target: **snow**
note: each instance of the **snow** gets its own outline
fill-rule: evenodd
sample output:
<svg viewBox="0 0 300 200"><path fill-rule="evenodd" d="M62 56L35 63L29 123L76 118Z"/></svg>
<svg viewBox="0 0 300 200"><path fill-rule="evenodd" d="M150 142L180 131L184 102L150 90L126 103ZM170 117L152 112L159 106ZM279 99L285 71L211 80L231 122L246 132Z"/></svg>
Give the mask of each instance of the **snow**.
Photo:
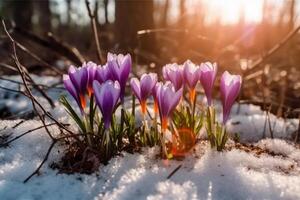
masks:
<svg viewBox="0 0 300 200"><path fill-rule="evenodd" d="M47 161L41 170L39 176L35 176L24 185L23 180L35 170L42 160L51 142L44 129L36 130L13 142L7 147L0 147L0 200L8 200L63 199L111 200L147 199L151 200L186 199L300 199L300 149L290 141L293 137L298 128L296 119L282 119L270 114L270 119L275 139L262 139L267 115L259 107L252 105L235 105L232 111L231 119L227 124L228 131L239 134L240 141L247 144L264 150L262 154L257 154L253 151L248 152L238 148L232 148L220 153L211 150L208 143L204 141L199 142L183 161L157 159L157 155L159 151L158 147L144 148L141 153L130 154L125 152L115 157L105 166L101 165L98 171L90 175L78 174L69 175L60 173L49 166L54 162L59 161L65 148L62 144L56 145ZM0 120L0 142L2 136L8 135L10 139L42 124L33 118L22 123L17 128L11 129L21 120ZM50 111L56 118L64 123L70 123L72 128L76 128L61 106ZM57 127L49 126L51 131L55 136L60 133ZM181 164L180 168L170 179L166 178ZM265 130L265 136L270 138L269 125ZM233 141L229 141L227 146L234 146ZM52 96L59 96L57 92L53 91ZM1 97L1 102L8 102Z"/></svg>
<svg viewBox="0 0 300 200"><path fill-rule="evenodd" d="M32 105L30 100L26 97L25 96L15 92L10 92L0 88L0 110L4 109L4 108L11 112L13 114L17 114L21 112L25 112L33 110L32 109ZM36 84L40 84L48 86L54 85L60 82L59 78L57 78L50 76L43 76L31 75L32 79L34 80ZM15 83L5 80L0 80L0 86L6 88L16 90L20 90L25 91L24 86L17 83ZM58 99L58 98L61 94L65 94L65 92L60 88L49 88L51 89L46 89L48 96L54 99ZM33 95L44 105L46 109L50 108L50 106L47 101L43 98L41 96L39 92L35 90L33 90ZM20 76L14 75L12 76L1 76L4 78L19 82L23 82Z"/></svg>

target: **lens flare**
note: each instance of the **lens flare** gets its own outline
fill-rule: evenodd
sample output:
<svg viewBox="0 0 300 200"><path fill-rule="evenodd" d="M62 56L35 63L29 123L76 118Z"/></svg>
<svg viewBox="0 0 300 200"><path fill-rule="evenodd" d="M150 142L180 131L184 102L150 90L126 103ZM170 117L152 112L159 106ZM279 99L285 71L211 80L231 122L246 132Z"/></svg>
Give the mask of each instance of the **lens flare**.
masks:
<svg viewBox="0 0 300 200"><path fill-rule="evenodd" d="M180 128L182 129L178 129L176 132L172 134L172 155L175 157L181 157L186 155L194 146L196 142L196 139L195 134L191 129L187 128Z"/></svg>

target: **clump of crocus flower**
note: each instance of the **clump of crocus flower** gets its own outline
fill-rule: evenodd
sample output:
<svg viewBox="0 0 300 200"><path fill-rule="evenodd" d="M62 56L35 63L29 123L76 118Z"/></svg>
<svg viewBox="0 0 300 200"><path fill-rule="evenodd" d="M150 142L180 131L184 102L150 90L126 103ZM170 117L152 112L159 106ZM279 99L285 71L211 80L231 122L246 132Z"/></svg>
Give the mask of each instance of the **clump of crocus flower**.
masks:
<svg viewBox="0 0 300 200"><path fill-rule="evenodd" d="M225 71L222 76L221 79L220 89L221 93L221 97L223 108L223 123L224 125L227 121L229 117L231 108L233 105L236 98L238 97L239 93L241 87L242 79L240 75L231 75L229 72Z"/></svg>
<svg viewBox="0 0 300 200"><path fill-rule="evenodd" d="M210 65L205 66L210 68L203 69L206 71L206 77L202 79L202 84L204 88L207 98L208 102L206 123L206 127L208 138L210 142L212 148L216 148L218 151L222 151L224 149L226 142L228 138L228 134L225 127L227 119L228 120L231 108L239 93L241 85L242 79L241 81L241 76L237 75L232 75L225 71L221 78L220 89L221 97L223 108L223 121L224 122L220 123L216 121L216 115L215 110L212 104L211 105L212 84L215 78L216 70L216 66Z"/></svg>
<svg viewBox="0 0 300 200"><path fill-rule="evenodd" d="M215 63L205 62L207 63L202 63L200 66L200 75L201 73L200 80L201 84L205 92L207 99L208 106L211 106L212 102L212 95L214 82L217 74L217 64Z"/></svg>
<svg viewBox="0 0 300 200"><path fill-rule="evenodd" d="M103 118L104 126L104 127L107 131L110 127L112 118L112 114L114 113L115 108L120 96L120 86L119 82L116 81L114 82L110 80L107 81L102 84L95 80L93 83L93 89L95 94L97 106L98 106L101 112Z"/></svg>
<svg viewBox="0 0 300 200"><path fill-rule="evenodd" d="M175 88L171 82L166 82L165 84L159 83L157 87L156 88L156 95L158 104L160 120L161 124L161 130L162 134L161 143L163 152L167 158L168 156L169 158L168 153L165 144L165 137L166 133L169 123L169 119L171 116L174 110L180 101L180 100L182 96L183 88L178 89L176 92Z"/></svg>
<svg viewBox="0 0 300 200"><path fill-rule="evenodd" d="M106 161L125 145L124 140L132 146L139 144L147 145L154 144L160 144L162 148L163 157L170 158L175 146L179 146L184 150L187 146L191 147L205 120L205 123L208 137L212 147L221 150L224 148L228 135L225 129L225 124L229 118L230 111L233 104L239 93L241 85L241 77L224 72L221 78L220 90L223 109L223 119L222 123L217 122L216 115L212 99L213 87L216 78L217 70L217 63L212 64L208 62L197 65L188 60L183 65L177 64L168 64L163 67L162 74L165 82L158 82L158 76L154 73L148 73L144 74L139 78L131 78L130 83L131 91L138 100L141 107L141 113L143 117L143 124L144 128L139 127L135 129L135 101L133 101L131 113L126 111L124 99L126 87L132 66L131 55L117 55L108 53L107 63L103 65L98 65L92 62L88 62L77 68L73 66L70 67L67 74L63 76L64 86L77 103L80 113L79 115L64 96L60 99L68 113L78 125L80 132L84 135L83 142L90 148L94 150L99 151L99 155L103 156ZM198 82L202 84L207 100L207 107L206 112L202 108L197 106L197 93L196 91ZM147 124L146 115L150 115L151 112L147 112L147 103L151 96L153 97L153 103L154 117L149 116L154 121L153 126L149 130ZM168 147L166 137L168 130L171 130L172 138L176 138L176 145L170 148ZM115 112L119 107L122 104L121 115L121 119L117 118ZM188 97L188 104L184 104L186 94L185 89L187 89ZM143 130L145 134L135 134ZM190 137L186 137L186 133L189 133ZM156 133L159 137L152 137ZM181 144L185 140L187 145ZM148 144L146 138L150 138ZM194 141L186 141L189 138ZM160 125L160 132L158 128Z"/></svg>
<svg viewBox="0 0 300 200"><path fill-rule="evenodd" d="M172 83L176 90L178 90L184 86L184 78L183 69L184 69L182 65L179 65L175 63L173 64L168 64L164 66L162 70L162 74L164 78L166 81L170 81Z"/></svg>
<svg viewBox="0 0 300 200"><path fill-rule="evenodd" d="M70 93L74 98L78 104L82 112L86 105L86 98L85 96L87 92L88 75L88 71L86 67L76 68L73 66L72 65L69 69L68 74L63 76L64 84L65 87Z"/></svg>
<svg viewBox="0 0 300 200"><path fill-rule="evenodd" d="M131 70L131 58L129 54L125 56L123 55L108 54L108 61L105 65L101 66L91 62L84 63L81 67L77 68L73 66L68 69L68 74L63 76L64 84L66 89L76 101L81 112L79 116L75 110L64 96L60 99L68 113L78 125L80 131L84 136L84 140L82 142L92 149L97 149L102 156L105 163L121 145L122 141L122 134L126 133L127 127L122 123L116 122L114 114L118 106L118 101L123 102L126 84L128 78Z"/></svg>
<svg viewBox="0 0 300 200"><path fill-rule="evenodd" d="M142 110L143 117L145 117L147 110L147 99L150 95L151 96L153 89L155 86L157 82L157 74L151 73L147 74L143 74L139 80L136 78L132 78L130 82L131 88L133 92L138 99L140 103L141 107L141 112Z"/></svg>
<svg viewBox="0 0 300 200"><path fill-rule="evenodd" d="M153 73L148 73L150 74L143 74L140 79L134 78L131 79L130 83L132 91L139 101L140 102L142 117L143 115L143 122L144 126L143 130L141 134L141 140L144 145L151 143L156 143L151 141L153 141L148 128L148 124L146 119L147 109L147 99L151 96L155 86L157 82L157 74Z"/></svg>
<svg viewBox="0 0 300 200"><path fill-rule="evenodd" d="M113 79L118 81L120 85L121 90L120 93L120 99L123 106L124 102L125 89L128 78L131 71L132 64L131 57L129 54L125 55L119 54L119 55L108 53L107 62L109 68Z"/></svg>
<svg viewBox="0 0 300 200"><path fill-rule="evenodd" d="M196 92L196 86L199 80L200 76L200 69L198 65L196 65L189 60L184 63L184 70L183 72L185 81L187 86L188 86L189 90L189 96L191 104L193 104L195 100Z"/></svg>

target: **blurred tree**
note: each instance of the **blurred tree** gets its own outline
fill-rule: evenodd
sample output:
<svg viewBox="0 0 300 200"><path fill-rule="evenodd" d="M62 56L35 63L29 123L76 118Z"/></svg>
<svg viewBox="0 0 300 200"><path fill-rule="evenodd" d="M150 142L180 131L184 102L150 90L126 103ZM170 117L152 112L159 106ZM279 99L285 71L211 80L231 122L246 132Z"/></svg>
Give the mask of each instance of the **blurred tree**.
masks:
<svg viewBox="0 0 300 200"><path fill-rule="evenodd" d="M72 10L71 3L72 0L65 0L67 5L67 23L70 27L71 21L71 14Z"/></svg>
<svg viewBox="0 0 300 200"><path fill-rule="evenodd" d="M36 1L34 2L37 7L36 11L38 11L38 19L39 29L43 31L50 31L52 30L51 19L52 14L50 8L50 1L48 0L44 0L40 1Z"/></svg>
<svg viewBox="0 0 300 200"><path fill-rule="evenodd" d="M165 4L164 4L162 16L161 21L161 27L167 27L168 14L169 8L169 0L165 0Z"/></svg>
<svg viewBox="0 0 300 200"><path fill-rule="evenodd" d="M1 15L6 18L8 19L12 19L15 23L18 26L25 29L30 30L32 29L32 23L33 9L33 5L32 0L26 0L22 1L16 0L12 0L8 1L1 1Z"/></svg>
<svg viewBox="0 0 300 200"><path fill-rule="evenodd" d="M104 2L104 10L105 14L104 12L105 16L105 24L108 24L108 6L109 0L103 0Z"/></svg>
<svg viewBox="0 0 300 200"><path fill-rule="evenodd" d="M115 5L115 13L116 17L115 24L116 33L115 31L117 41L120 49L125 50L132 49L138 46L137 35L137 31L144 29L150 29L154 28L154 21L153 16L154 8L154 4L153 0L142 1L138 0L116 0ZM143 35L140 42L140 48L148 52L155 52L155 39L154 34Z"/></svg>
<svg viewBox="0 0 300 200"><path fill-rule="evenodd" d="M178 21L180 26L182 26L184 29L186 26L186 21L187 15L187 11L185 6L186 2L185 0L180 0L180 7L179 5L180 9L179 8L180 12L180 17Z"/></svg>
<svg viewBox="0 0 300 200"><path fill-rule="evenodd" d="M290 0L290 4L289 17L289 30L293 30L294 28L295 12L295 5L296 7L295 2L295 0Z"/></svg>

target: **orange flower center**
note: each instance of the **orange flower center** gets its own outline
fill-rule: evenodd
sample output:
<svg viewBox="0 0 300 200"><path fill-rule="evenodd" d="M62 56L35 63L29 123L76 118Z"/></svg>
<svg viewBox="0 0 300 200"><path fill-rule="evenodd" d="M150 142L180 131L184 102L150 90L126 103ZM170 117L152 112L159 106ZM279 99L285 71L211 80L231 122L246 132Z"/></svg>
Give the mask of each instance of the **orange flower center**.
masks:
<svg viewBox="0 0 300 200"><path fill-rule="evenodd" d="M82 94L79 95L80 101L80 103L83 110L86 106L86 100L84 95Z"/></svg>
<svg viewBox="0 0 300 200"><path fill-rule="evenodd" d="M191 103L193 103L195 99L196 92L195 88L193 88L189 91L189 95Z"/></svg>
<svg viewBox="0 0 300 200"><path fill-rule="evenodd" d="M147 109L146 100L145 102L144 100L140 102L141 106L141 110L143 115L145 115L147 111Z"/></svg>
<svg viewBox="0 0 300 200"><path fill-rule="evenodd" d="M167 130L168 124L168 118L167 117L163 117L161 122L162 132L165 132Z"/></svg>
<svg viewBox="0 0 300 200"><path fill-rule="evenodd" d="M156 99L154 101L154 113L157 114L158 112L158 103Z"/></svg>
<svg viewBox="0 0 300 200"><path fill-rule="evenodd" d="M89 86L87 89L88 95L90 98L92 96L93 92L93 88Z"/></svg>

